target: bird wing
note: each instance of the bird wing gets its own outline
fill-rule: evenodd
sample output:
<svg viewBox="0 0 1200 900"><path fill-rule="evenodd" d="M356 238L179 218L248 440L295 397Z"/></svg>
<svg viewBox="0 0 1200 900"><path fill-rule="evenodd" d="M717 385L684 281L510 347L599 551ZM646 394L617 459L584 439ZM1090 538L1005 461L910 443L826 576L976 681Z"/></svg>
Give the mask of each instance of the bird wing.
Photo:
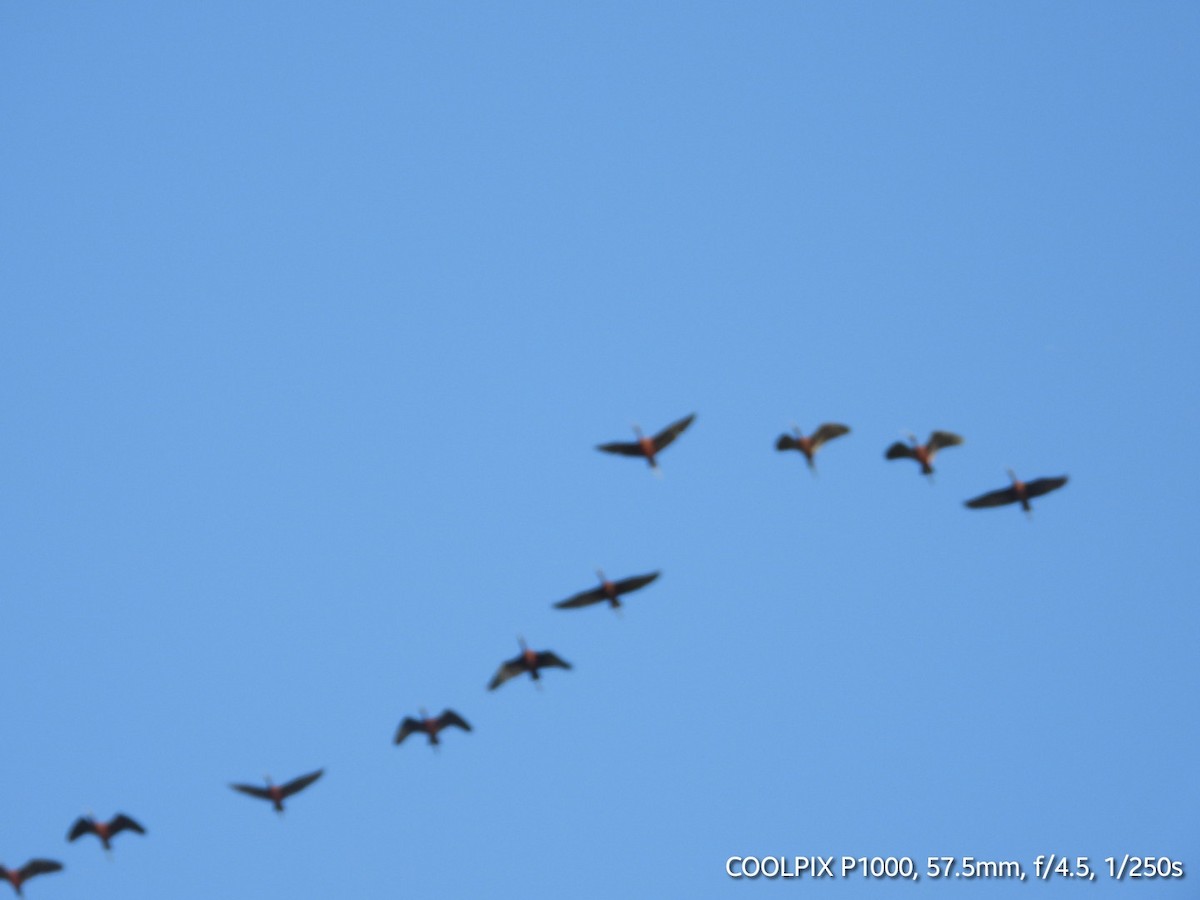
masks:
<svg viewBox="0 0 1200 900"><path fill-rule="evenodd" d="M96 831L94 823L89 818L79 817L72 826L67 837L67 841L74 841L85 834L94 833Z"/></svg>
<svg viewBox="0 0 1200 900"><path fill-rule="evenodd" d="M577 594L567 599L554 604L555 608L565 609L578 608L602 601L607 598L602 587L598 587Z"/></svg>
<svg viewBox="0 0 1200 900"><path fill-rule="evenodd" d="M33 859L28 862L18 871L23 881L37 875L51 873L59 871L63 869L63 865L57 861L45 859Z"/></svg>
<svg viewBox="0 0 1200 900"><path fill-rule="evenodd" d="M615 592L619 594L635 591L649 584L658 578L661 573L656 571L645 575L631 577L615 582L614 586Z"/></svg>
<svg viewBox="0 0 1200 900"><path fill-rule="evenodd" d="M572 668L570 664L563 660L551 651L544 651L537 654L537 659L539 667L560 667L568 670Z"/></svg>
<svg viewBox="0 0 1200 900"><path fill-rule="evenodd" d="M452 726L458 727L468 732L472 730L471 726L458 714L452 710L446 708L438 719L443 727Z"/></svg>
<svg viewBox="0 0 1200 900"><path fill-rule="evenodd" d="M888 447L885 453L885 459L892 460L913 457L913 452L911 447L902 442L898 441Z"/></svg>
<svg viewBox="0 0 1200 900"><path fill-rule="evenodd" d="M1059 488L1066 484L1068 480L1067 476L1037 479L1025 484L1027 497L1034 497L1043 495Z"/></svg>
<svg viewBox="0 0 1200 900"><path fill-rule="evenodd" d="M960 445L965 441L962 437L953 433L942 431L933 431L930 437L927 446L931 455L941 449L952 446Z"/></svg>
<svg viewBox="0 0 1200 900"><path fill-rule="evenodd" d="M792 449L798 449L799 445L793 436L787 434L783 434L778 437L774 447L779 451L784 451Z"/></svg>
<svg viewBox="0 0 1200 900"><path fill-rule="evenodd" d="M109 824L110 835L115 834L123 830L131 830L140 834L146 834L145 829L136 821L124 814L118 813Z"/></svg>
<svg viewBox="0 0 1200 900"><path fill-rule="evenodd" d="M813 434L810 439L814 451L828 441L849 433L850 429L845 425L834 423L824 423Z"/></svg>
<svg viewBox="0 0 1200 900"><path fill-rule="evenodd" d="M228 785L233 789L248 795L263 799L272 800L271 793L265 788L251 785L235 784Z"/></svg>
<svg viewBox="0 0 1200 900"><path fill-rule="evenodd" d="M1015 488L1009 487L983 494L965 502L965 507L976 509L1000 506L1017 502L1019 497Z"/></svg>
<svg viewBox="0 0 1200 900"><path fill-rule="evenodd" d="M596 449L603 452L631 456L644 456L645 454L640 443L630 442L614 442L598 445Z"/></svg>
<svg viewBox="0 0 1200 900"><path fill-rule="evenodd" d="M299 777L281 786L280 791L283 797L288 797L302 790L310 785L323 775L323 769L316 771Z"/></svg>
<svg viewBox="0 0 1200 900"><path fill-rule="evenodd" d="M655 435L652 441L656 451L660 451L676 439L682 432L688 428L695 418L695 413L673 423Z"/></svg>
<svg viewBox="0 0 1200 900"><path fill-rule="evenodd" d="M408 736L417 731L423 730L421 722L411 717L405 717L397 728L394 739L394 744L398 745L402 743Z"/></svg>
<svg viewBox="0 0 1200 900"><path fill-rule="evenodd" d="M518 656L502 664L488 685L488 690L494 690L506 681L527 671L523 656Z"/></svg>

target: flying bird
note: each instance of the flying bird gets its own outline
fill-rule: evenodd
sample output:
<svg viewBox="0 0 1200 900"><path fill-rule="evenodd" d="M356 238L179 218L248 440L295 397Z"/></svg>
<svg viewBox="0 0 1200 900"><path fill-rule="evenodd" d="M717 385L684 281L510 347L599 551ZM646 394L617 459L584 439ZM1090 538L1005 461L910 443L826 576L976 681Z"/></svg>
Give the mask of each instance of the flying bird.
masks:
<svg viewBox="0 0 1200 900"><path fill-rule="evenodd" d="M452 726L460 728L468 732L472 730L471 726L460 716L454 710L445 709L439 717L429 717L424 709L420 709L421 718L405 717L399 725L394 738L394 744L399 745L411 734L415 732L425 732L428 736L428 743L436 748L440 743L437 733L446 728Z"/></svg>
<svg viewBox="0 0 1200 900"><path fill-rule="evenodd" d="M898 441L889 446L885 454L885 459L892 460L906 458L912 458L920 464L922 473L926 475L933 475L932 461L939 450L947 447L959 445L964 442L963 438L956 434L943 431L934 431L925 445L919 445L915 436L910 434L910 446Z"/></svg>
<svg viewBox="0 0 1200 900"><path fill-rule="evenodd" d="M807 437L803 435L798 427L794 427L794 435L782 434L777 440L775 446L778 451L797 450L805 456L808 467L815 472L815 452L825 443L850 432L849 427L841 424L833 423L824 423L817 428L813 434Z"/></svg>
<svg viewBox="0 0 1200 900"><path fill-rule="evenodd" d="M280 786L273 785L268 777L266 787L237 784L229 785L233 789L252 796L271 801L276 811L280 813L284 811L283 800L288 797L306 788L323 775L322 769L297 778Z"/></svg>
<svg viewBox="0 0 1200 900"><path fill-rule="evenodd" d="M23 883L34 876L61 871L64 865L56 861L44 859L32 859L18 870L10 870L0 865L0 876L8 881L13 887L18 896L22 896L22 887Z"/></svg>
<svg viewBox="0 0 1200 900"><path fill-rule="evenodd" d="M607 579L602 570L596 570L601 582L598 587L576 594L569 598L554 604L554 608L565 609L579 608L607 600L614 610L622 605L619 599L620 595L638 590L657 579L661 573L657 571L644 575L630 577L614 582Z"/></svg>
<svg viewBox="0 0 1200 900"><path fill-rule="evenodd" d="M673 423L651 438L643 435L639 427L635 425L634 429L637 440L633 442L615 442L598 445L596 449L608 453L645 458L651 467L657 469L656 455L676 439L682 432L688 428L695 418L695 413Z"/></svg>
<svg viewBox="0 0 1200 900"><path fill-rule="evenodd" d="M964 502L966 507L974 509L995 507L1019 502L1027 514L1032 512L1030 500L1058 489L1068 482L1068 476L1036 479L1027 483L1019 480L1013 470L1009 468L1008 473L1012 482L1011 486L984 494Z"/></svg>
<svg viewBox="0 0 1200 900"><path fill-rule="evenodd" d="M536 683L540 681L540 669L554 667L571 670L571 665L550 651L535 652L527 647L523 639L519 639L522 653L502 664L488 685L488 690L494 690L510 679L527 672Z"/></svg>
<svg viewBox="0 0 1200 900"><path fill-rule="evenodd" d="M96 820L90 816L77 819L68 833L67 840L72 842L86 834L94 834L99 837L105 850L111 850L111 839L118 833L125 830L130 830L140 834L146 834L145 829L136 821L124 814L119 813L108 822Z"/></svg>

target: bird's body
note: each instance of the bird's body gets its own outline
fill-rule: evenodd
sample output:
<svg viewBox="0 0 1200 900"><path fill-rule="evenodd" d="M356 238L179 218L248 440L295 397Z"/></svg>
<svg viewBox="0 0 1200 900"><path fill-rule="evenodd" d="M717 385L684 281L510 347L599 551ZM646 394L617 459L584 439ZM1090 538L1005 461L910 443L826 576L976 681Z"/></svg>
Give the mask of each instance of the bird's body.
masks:
<svg viewBox="0 0 1200 900"><path fill-rule="evenodd" d="M805 436L798 427L794 429L793 435L780 435L776 442L775 446L778 451L796 450L803 454L810 469L815 470L815 452L825 443L850 432L849 427L841 424L833 423L824 423L818 427L812 435Z"/></svg>
<svg viewBox="0 0 1200 900"><path fill-rule="evenodd" d="M632 442L614 442L598 445L596 449L608 453L645 458L651 467L657 469L657 454L676 439L682 432L688 428L695 418L695 413L673 423L652 437L647 437L634 425L636 440Z"/></svg>
<svg viewBox="0 0 1200 900"><path fill-rule="evenodd" d="M564 609L578 608L607 600L611 608L616 609L621 606L620 596L640 589L657 579L661 573L656 571L645 575L629 577L614 582L606 578L602 570L597 570L601 583L598 587L576 594L569 598L554 604L555 608Z"/></svg>
<svg viewBox="0 0 1200 900"><path fill-rule="evenodd" d="M239 784L231 784L230 787L244 794L271 801L275 810L281 814L284 810L283 800L307 787L320 778L324 771L323 769L297 778L282 785L273 785L269 781L265 787Z"/></svg>
<svg viewBox="0 0 1200 900"><path fill-rule="evenodd" d="M124 814L119 813L112 820L106 821L96 820L90 816L77 819L70 830L67 837L68 841L74 841L86 834L94 834L100 839L105 850L111 849L111 840L118 833L125 830L133 831L139 834L146 834L145 829L137 822Z"/></svg>
<svg viewBox="0 0 1200 900"><path fill-rule="evenodd" d="M426 715L425 710L421 710L421 718L405 717L399 725L394 738L394 744L399 745L411 734L417 732L427 733L429 745L437 747L440 743L438 733L449 726L457 727L469 732L472 730L471 726L453 710L446 709L438 717L430 717Z"/></svg>
<svg viewBox="0 0 1200 900"><path fill-rule="evenodd" d="M25 881L35 876L61 871L64 865L56 861L45 859L32 859L19 869L11 870L0 865L0 877L8 881L12 886L18 896L23 896L22 887Z"/></svg>
<svg viewBox="0 0 1200 900"><path fill-rule="evenodd" d="M503 663L487 686L489 690L494 690L510 679L527 672L535 682L540 680L540 669L556 667L570 670L572 666L551 651L535 651L529 648L521 641L522 650L521 654Z"/></svg>
<svg viewBox="0 0 1200 900"><path fill-rule="evenodd" d="M964 442L962 437L953 433L942 431L933 431L925 445L918 444L915 436L910 435L910 445L898 441L889 446L884 457L889 460L908 458L914 459L921 466L921 472L926 475L932 475L934 471L931 463L940 449L959 445Z"/></svg>
<svg viewBox="0 0 1200 900"><path fill-rule="evenodd" d="M1030 500L1060 488L1068 482L1068 476L1036 479L1025 483L1018 478L1010 468L1009 473L1012 483L1010 487L986 493L965 502L965 506L972 509L985 508L1020 503L1025 513L1031 513L1032 509Z"/></svg>

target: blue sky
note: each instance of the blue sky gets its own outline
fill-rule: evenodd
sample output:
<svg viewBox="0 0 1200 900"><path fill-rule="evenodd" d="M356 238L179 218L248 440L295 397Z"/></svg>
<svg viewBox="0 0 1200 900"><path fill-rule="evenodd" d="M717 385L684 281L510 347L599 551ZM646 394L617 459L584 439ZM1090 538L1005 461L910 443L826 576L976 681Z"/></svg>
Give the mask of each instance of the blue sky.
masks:
<svg viewBox="0 0 1200 900"><path fill-rule="evenodd" d="M1196 477L1200 12L1193 4L528 4L5 5L0 12L0 385L0 594L4 607L0 692L8 725L0 863L48 855L68 870L30 883L28 897L393 896L708 896L784 890L779 882L733 883L723 872L729 855L963 855L1031 864L1038 854L1170 856L1197 867ZM1068 474L1072 482L1025 517L1016 509L965 511L962 500L1005 484L1008 465L1026 477ZM696 424L662 455L663 477L592 448L697 411ZM596 566L615 576L664 571L623 610L554 611L551 603L592 585ZM421 707L458 709L476 731L446 734L442 751L389 743L397 721ZM771 445L794 422L846 421L853 433L822 450L817 478ZM484 689L519 635L572 661L575 670ZM69 823L87 810L133 814L151 833L118 838L111 864L92 843L65 844ZM961 432L930 485L911 463L882 460L893 439L938 428ZM280 818L226 784L328 769ZM837 880L819 888L842 897L954 889ZM1000 881L957 888L992 897L1014 890ZM1022 889L1046 897L1079 889L1054 881ZM1133 889L1102 877L1089 897ZM1182 897L1189 880L1152 889Z"/></svg>

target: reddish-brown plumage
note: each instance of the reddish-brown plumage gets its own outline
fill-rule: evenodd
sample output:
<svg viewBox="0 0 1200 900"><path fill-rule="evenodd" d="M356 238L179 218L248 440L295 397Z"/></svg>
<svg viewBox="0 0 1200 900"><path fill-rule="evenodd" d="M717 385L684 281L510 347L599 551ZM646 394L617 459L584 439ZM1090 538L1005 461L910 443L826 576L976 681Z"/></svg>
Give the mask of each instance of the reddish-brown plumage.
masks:
<svg viewBox="0 0 1200 900"><path fill-rule="evenodd" d="M632 442L614 442L598 445L596 449L608 453L645 458L652 468L657 468L656 455L677 438L683 431L687 429L695 418L695 413L682 419L673 423L658 433L652 436L643 435L638 427L634 426L636 439Z"/></svg>
<svg viewBox="0 0 1200 900"><path fill-rule="evenodd" d="M520 640L521 654L504 662L488 684L488 690L494 690L508 680L521 674L528 673L535 682L540 682L540 670L548 667L555 668L572 669L571 665L550 651L534 651L525 645L524 640Z"/></svg>
<svg viewBox="0 0 1200 900"><path fill-rule="evenodd" d="M776 441L775 446L778 451L797 450L804 456L809 469L815 473L815 455L822 446L829 441L850 433L850 427L839 423L823 423L810 435L803 435L798 426L794 427L792 435L780 435Z"/></svg>
<svg viewBox="0 0 1200 900"><path fill-rule="evenodd" d="M910 435L910 445L900 442L896 442L889 446L885 453L885 458L889 460L908 458L915 460L919 465L923 474L933 475L932 463L939 450L962 444L964 440L957 434L935 430L925 444L919 444L915 436Z"/></svg>
<svg viewBox="0 0 1200 900"><path fill-rule="evenodd" d="M1023 482L1010 468L1009 472L1011 486L981 495L965 502L966 507L975 509L992 507L1018 503L1026 513L1032 513L1032 499L1059 489L1068 482L1067 476L1035 479L1029 482Z"/></svg>
<svg viewBox="0 0 1200 900"><path fill-rule="evenodd" d="M436 747L440 745L439 733L449 727L454 726L468 732L472 730L470 724L452 709L446 709L438 716L431 716L422 708L420 712L420 718L406 717L402 720L395 734L394 743L398 745L404 741L410 735L417 732L423 732L428 736L430 745Z"/></svg>
<svg viewBox="0 0 1200 900"><path fill-rule="evenodd" d="M596 570L601 582L598 587L586 590L553 605L558 609L572 609L607 601L612 609L617 609L622 605L619 598L623 594L641 589L658 578L660 573L656 572L645 575L635 576L614 581L607 578L601 570Z"/></svg>
<svg viewBox="0 0 1200 900"><path fill-rule="evenodd" d="M276 785L269 783L264 787L231 783L230 787L244 794L271 801L275 810L280 813L284 812L283 800L306 788L322 776L324 769L294 779L282 785Z"/></svg>
<svg viewBox="0 0 1200 900"><path fill-rule="evenodd" d="M9 882L18 896L23 896L22 886L26 881L37 875L61 871L63 867L61 863L53 860L41 859L32 859L18 870L10 870L0 865L0 876Z"/></svg>
<svg viewBox="0 0 1200 900"><path fill-rule="evenodd" d="M111 820L105 821L97 820L90 816L77 819L68 832L67 840L72 842L87 834L95 834L100 840L105 850L111 849L111 842L115 835L127 830L133 831L139 834L146 834L145 829L139 823L123 813L117 813Z"/></svg>

